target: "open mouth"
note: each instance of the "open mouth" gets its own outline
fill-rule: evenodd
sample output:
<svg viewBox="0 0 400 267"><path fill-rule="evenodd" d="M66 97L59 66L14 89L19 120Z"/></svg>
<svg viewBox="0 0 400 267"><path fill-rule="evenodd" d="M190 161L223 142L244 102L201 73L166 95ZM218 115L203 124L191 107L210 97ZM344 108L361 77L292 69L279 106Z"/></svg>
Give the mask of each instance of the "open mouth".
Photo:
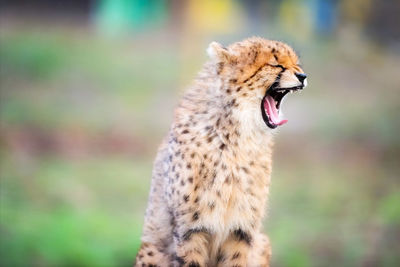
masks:
<svg viewBox="0 0 400 267"><path fill-rule="evenodd" d="M280 106L283 98L289 93L291 93L303 89L304 85L294 87L286 88L278 88L275 82L267 91L261 103L261 107L262 115L263 119L267 126L273 129L281 125L285 124L288 120L281 118Z"/></svg>

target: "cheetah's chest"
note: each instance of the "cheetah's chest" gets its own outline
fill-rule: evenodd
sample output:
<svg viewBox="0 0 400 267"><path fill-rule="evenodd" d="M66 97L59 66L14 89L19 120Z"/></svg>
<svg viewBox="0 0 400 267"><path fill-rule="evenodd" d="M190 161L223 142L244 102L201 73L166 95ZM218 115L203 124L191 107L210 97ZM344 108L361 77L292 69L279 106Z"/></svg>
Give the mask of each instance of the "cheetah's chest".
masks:
<svg viewBox="0 0 400 267"><path fill-rule="evenodd" d="M211 228L218 230L217 232L226 232L233 228L252 229L259 227L264 211L265 203L267 198L268 192L269 176L261 170L236 168L233 164L234 168L233 170L217 172L217 176L209 189L205 190L200 205L206 215L205 220L206 224L210 224Z"/></svg>

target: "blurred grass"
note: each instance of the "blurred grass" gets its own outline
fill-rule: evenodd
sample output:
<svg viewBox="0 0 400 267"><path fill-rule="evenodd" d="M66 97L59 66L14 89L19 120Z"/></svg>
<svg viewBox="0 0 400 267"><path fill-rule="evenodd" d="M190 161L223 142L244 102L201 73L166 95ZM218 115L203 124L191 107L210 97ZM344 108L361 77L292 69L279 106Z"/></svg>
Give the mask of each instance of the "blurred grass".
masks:
<svg viewBox="0 0 400 267"><path fill-rule="evenodd" d="M150 164L140 160L134 161L118 158L104 158L90 159L80 162L47 157L24 163L32 168L21 168L16 161L3 156L1 160L2 164L1 195L1 231L2 239L0 251L2 266L42 265L61 266L129 266L133 259L133 252L140 246L140 237L146 196L149 188Z"/></svg>
<svg viewBox="0 0 400 267"><path fill-rule="evenodd" d="M2 93L7 99L1 107L1 116L4 121L58 127L69 123L87 125L91 127L109 127L110 116L119 116L118 112L131 115L142 114L144 109L150 105L151 97L157 94L162 95L166 93L164 88L169 87L177 80L176 55L158 49L151 53L141 53L144 44L135 45L130 39L125 43L115 43L96 38L82 39L78 36L64 36L57 34L29 33L11 34L1 39L0 54L2 65L0 72L5 87L18 85L17 89L10 91L4 89ZM157 79L153 79L153 74L157 75ZM79 116L83 111L86 116Z"/></svg>
<svg viewBox="0 0 400 267"><path fill-rule="evenodd" d="M278 164L275 168L274 177L271 191L270 212L266 228L270 236L275 253L273 259L275 264L279 266L331 266L332 262L340 262L342 266L357 266L366 264L370 257L384 266L394 266L400 259L398 255L399 244L397 240L375 240L376 236L390 234L398 235L400 223L398 218L400 211L398 204L394 204L399 195L398 186L394 181L388 183L382 192L374 185L387 174L378 172L374 167L358 167L351 169L337 162L333 165L321 164L312 167L302 159L297 159L297 164ZM392 264L383 264L387 260L391 258Z"/></svg>
<svg viewBox="0 0 400 267"><path fill-rule="evenodd" d="M173 42L165 36L110 40L99 38L94 35L62 31L45 33L19 30L2 33L0 37L0 70L1 92L0 119L1 134L0 173L0 266L130 266L138 247L151 174L151 163L157 147L172 118L172 109L182 87L191 80L205 56ZM285 113L290 121L277 138L268 220L265 228L272 241L274 266L399 266L400 196L398 157L400 149L399 128L397 121L399 77L393 75L400 66L392 54L372 55L368 59L382 69L382 73L372 71L359 54L371 48L357 43L344 49L337 43L327 45L323 42L304 48L303 60L310 77L310 87L301 94L285 103Z"/></svg>

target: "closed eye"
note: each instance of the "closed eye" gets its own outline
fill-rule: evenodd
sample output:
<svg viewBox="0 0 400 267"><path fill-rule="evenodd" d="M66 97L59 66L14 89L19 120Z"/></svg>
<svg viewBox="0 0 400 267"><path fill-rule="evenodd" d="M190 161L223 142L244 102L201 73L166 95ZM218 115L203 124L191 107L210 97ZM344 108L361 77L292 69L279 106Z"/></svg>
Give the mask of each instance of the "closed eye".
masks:
<svg viewBox="0 0 400 267"><path fill-rule="evenodd" d="M273 67L282 68L280 69L285 70L287 69L283 66L279 64L268 64L269 66Z"/></svg>
<svg viewBox="0 0 400 267"><path fill-rule="evenodd" d="M282 72L286 70L286 68L279 64L273 64L265 63L267 64L263 65L256 70L253 74L243 81L243 83L245 83L249 81L251 79L266 66L274 67L276 68L280 68Z"/></svg>

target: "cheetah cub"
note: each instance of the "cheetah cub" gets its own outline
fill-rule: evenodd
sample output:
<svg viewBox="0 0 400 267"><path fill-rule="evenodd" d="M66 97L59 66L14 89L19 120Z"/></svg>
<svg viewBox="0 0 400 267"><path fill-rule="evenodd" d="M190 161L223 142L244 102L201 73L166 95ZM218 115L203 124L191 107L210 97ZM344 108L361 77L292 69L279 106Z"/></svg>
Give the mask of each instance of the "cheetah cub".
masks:
<svg viewBox="0 0 400 267"><path fill-rule="evenodd" d="M292 48L281 42L253 37L226 47L215 42L211 43L207 51L210 59L205 65L192 86L187 90L175 111L173 123L158 152L154 165L150 195L143 229L142 244L136 258L136 266L187 266L191 267L210 266L268 266L271 254L269 240L261 231L261 225L265 210L270 184L273 129L287 122L280 113L280 104L286 94L302 89L307 85L306 77Z"/></svg>

